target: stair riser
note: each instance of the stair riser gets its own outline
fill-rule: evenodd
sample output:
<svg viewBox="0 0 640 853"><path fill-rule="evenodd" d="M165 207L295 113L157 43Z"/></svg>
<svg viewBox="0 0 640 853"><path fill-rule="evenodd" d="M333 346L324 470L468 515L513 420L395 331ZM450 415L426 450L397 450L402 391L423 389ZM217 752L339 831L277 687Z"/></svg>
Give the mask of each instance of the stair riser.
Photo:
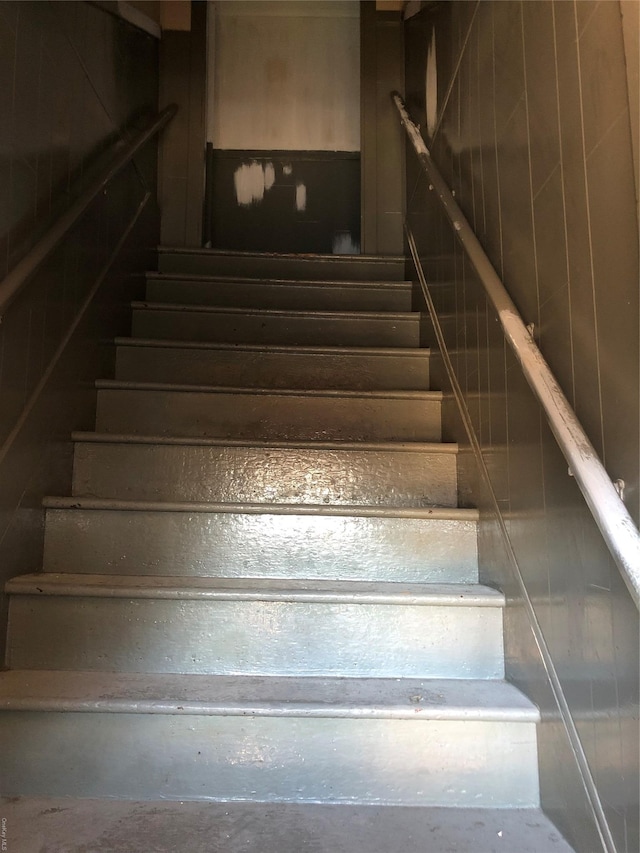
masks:
<svg viewBox="0 0 640 853"><path fill-rule="evenodd" d="M0 742L3 758L3 790L9 795L103 797L179 800L235 800L499 807L538 805L535 724L514 722L326 719L82 713L30 713L3 713ZM39 745L29 751L29 761L25 760L25 743Z"/></svg>
<svg viewBox="0 0 640 853"><path fill-rule="evenodd" d="M220 386L293 389L400 390L429 390L429 356L388 355L375 356L368 352L359 356L357 350L348 354L323 354L280 352L165 348L161 347L118 346L116 376L120 380Z"/></svg>
<svg viewBox="0 0 640 853"><path fill-rule="evenodd" d="M134 336L158 339L178 339L188 341L238 342L283 345L295 345L393 347L416 347L420 346L418 317L392 319L383 316L379 318L345 317L332 318L312 313L301 316L290 314L233 313L210 311L194 311L142 308L133 310L132 331Z"/></svg>
<svg viewBox="0 0 640 853"><path fill-rule="evenodd" d="M354 397L328 397L301 393L297 395L279 395L243 393L106 389L98 392L96 430L105 432L144 435L159 435L257 440L437 441L441 438L441 399L409 399Z"/></svg>
<svg viewBox="0 0 640 853"><path fill-rule="evenodd" d="M256 308L302 310L411 311L411 287L350 286L346 284L333 283L321 285L308 282L298 285L292 283L287 285L264 282L233 281L229 282L181 280L176 278L165 280L151 278L147 280L146 295L148 300L158 302Z"/></svg>
<svg viewBox="0 0 640 853"><path fill-rule="evenodd" d="M206 513L133 511L47 510L44 562L44 571L129 575L199 576L441 582L477 583L476 525L473 521L276 515L246 515L234 513Z"/></svg>
<svg viewBox="0 0 640 853"><path fill-rule="evenodd" d="M10 668L185 673L378 677L503 678L502 608L476 605L414 605L201 599L114 598L14 595L11 600L7 660Z"/></svg>
<svg viewBox="0 0 640 853"><path fill-rule="evenodd" d="M395 259L383 260L366 260L331 257L327 258L297 257L222 255L199 252L174 252L160 251L158 258L158 269L163 273L191 274L259 278L275 278L293 280L321 280L390 281L403 281L405 276L404 261Z"/></svg>
<svg viewBox="0 0 640 853"><path fill-rule="evenodd" d="M127 500L160 500L226 502L257 502L357 505L424 506L435 505L453 507L457 504L456 457L451 453L388 452L266 448L87 443L76 444L73 487L73 495L90 495Z"/></svg>

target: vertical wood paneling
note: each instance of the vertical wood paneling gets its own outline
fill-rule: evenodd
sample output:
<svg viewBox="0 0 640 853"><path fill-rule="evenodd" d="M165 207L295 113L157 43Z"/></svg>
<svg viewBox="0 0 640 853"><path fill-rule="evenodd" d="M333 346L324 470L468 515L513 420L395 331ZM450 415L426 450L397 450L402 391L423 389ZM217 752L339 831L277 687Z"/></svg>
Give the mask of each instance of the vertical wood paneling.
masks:
<svg viewBox="0 0 640 853"><path fill-rule="evenodd" d="M362 223L361 228L362 252L369 254L399 254L403 252L404 187L402 178L404 159L404 141L397 132L397 120L389 95L392 90L404 91L404 79L402 24L399 14L375 11L375 3L368 0L361 5L361 160L362 167L361 198Z"/></svg>
<svg viewBox="0 0 640 853"><path fill-rule="evenodd" d="M160 45L160 109L175 102L180 110L163 136L160 145L160 166L159 195L162 214L161 240L165 245L198 247L202 245L202 220L204 197L204 179L206 144L205 135L206 58L206 24L207 2L193 2L190 31L165 31Z"/></svg>
<svg viewBox="0 0 640 853"><path fill-rule="evenodd" d="M364 0L361 4L360 30L361 126L361 244L363 253L374 253L377 245L377 230L375 213L378 204L377 157L376 110L377 97L376 76L376 13L374 0Z"/></svg>
<svg viewBox="0 0 640 853"><path fill-rule="evenodd" d="M635 0L620 0L622 16L629 104L631 123L632 140L634 156L636 191L636 200L640 219L640 4Z"/></svg>
<svg viewBox="0 0 640 853"><path fill-rule="evenodd" d="M462 47L472 4L455 2L424 12L407 22L407 101L417 121L423 121L425 46L432 27L436 27L441 100L454 71L456 76L431 150L526 321L536 323L536 338L612 477L625 479L627 507L639 521L639 268L631 125L622 26L618 2L510 1L480 4L463 56L452 55L447 45ZM524 612L522 596L500 539L493 510L497 503L508 529L517 564L553 660L617 851L629 853L638 849L638 620L635 608L511 352L507 350L493 310L484 315L479 282L447 243L441 224L425 231L423 221L437 222L438 215L414 170L408 169L409 219L434 282L452 281L456 311L444 318L445 333L495 497L478 488L474 497L483 511L480 539L482 571L487 581L501 585L507 593L506 638L509 675L541 705L540 764L543 804L581 852L601 849L592 806L586 795L564 727L554 698L549 690ZM428 258L450 253L452 264L430 264ZM449 424L445 428L465 445L466 437Z"/></svg>
<svg viewBox="0 0 640 853"><path fill-rule="evenodd" d="M70 431L83 425L89 429L95 403L92 382L99 373L109 370L113 348L104 344L111 334L127 331L126 304L135 293L157 237L154 206L150 203L132 238L61 357L55 356L82 304L139 205L147 187L155 185L155 148L150 144L108 188L37 273L2 318L0 325L0 589L11 575L36 569L41 559L43 520L42 495L64 489L70 476ZM157 46L155 40L90 4L75 2L0 3L0 175L5 179L0 197L0 279L25 252L113 154L114 142L131 134L139 120L157 111ZM4 643L7 601L0 593L0 657Z"/></svg>

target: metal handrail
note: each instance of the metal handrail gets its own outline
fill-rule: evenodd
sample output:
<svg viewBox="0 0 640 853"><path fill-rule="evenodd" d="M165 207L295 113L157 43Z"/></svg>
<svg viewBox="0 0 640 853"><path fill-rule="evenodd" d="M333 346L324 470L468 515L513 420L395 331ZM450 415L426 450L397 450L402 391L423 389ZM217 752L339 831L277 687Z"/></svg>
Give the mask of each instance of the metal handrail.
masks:
<svg viewBox="0 0 640 853"><path fill-rule="evenodd" d="M141 148L151 140L173 117L177 111L177 106L173 104L167 107L115 157L110 164L101 174L56 221L16 265L0 283L0 318L37 270L65 236L73 227L97 196L102 193L111 180L123 170Z"/></svg>
<svg viewBox="0 0 640 853"><path fill-rule="evenodd" d="M533 339L497 273L431 157L418 128L410 118L400 95L395 91L391 96L398 110L403 125L430 181L430 187L437 195L490 300L497 312L502 328L531 388L544 409L549 425L609 549L636 605L640 610L640 533L547 363Z"/></svg>

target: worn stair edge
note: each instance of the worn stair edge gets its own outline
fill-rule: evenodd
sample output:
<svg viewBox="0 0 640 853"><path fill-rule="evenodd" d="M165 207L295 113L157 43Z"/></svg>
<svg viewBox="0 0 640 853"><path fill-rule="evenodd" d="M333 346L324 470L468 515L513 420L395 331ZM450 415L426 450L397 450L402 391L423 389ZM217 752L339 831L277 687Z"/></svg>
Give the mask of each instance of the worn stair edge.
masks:
<svg viewBox="0 0 640 853"><path fill-rule="evenodd" d="M273 601L297 603L316 603L475 607L503 608L505 600L501 592L479 584L444 584L347 581L296 580L239 578L99 575L52 573L38 573L18 576L8 581L5 587L6 594L18 595L137 599L252 601Z"/></svg>
<svg viewBox="0 0 640 853"><path fill-rule="evenodd" d="M538 708L514 686L500 679L399 679L254 676L219 676L197 675L13 670L0 675L0 711L140 713L144 714L346 718L360 719L465 720L492 722L540 722Z"/></svg>
<svg viewBox="0 0 640 853"><path fill-rule="evenodd" d="M406 322L417 323L421 317L418 312L364 311L338 311L316 310L237 308L236 307L203 305L184 303L163 303L148 301L132 301L131 308L135 310L182 313L217 314L226 314L243 317L252 316L284 317L289 319L344 320L351 322L359 320L379 320L386 323L397 322Z"/></svg>
<svg viewBox="0 0 640 853"><path fill-rule="evenodd" d="M249 438L243 439L216 438L180 436L159 436L138 434L74 431L71 436L73 441L79 443L129 444L156 445L201 446L226 447L242 447L272 449L300 449L345 451L400 452L415 452L432 454L457 455L459 447L457 443L423 442L374 442L295 440L264 440Z"/></svg>
<svg viewBox="0 0 640 853"><path fill-rule="evenodd" d="M375 255L359 254L345 255L322 253L288 253L249 251L206 248L177 247L166 245L158 245L157 250L158 254L195 255L200 255L206 257L228 257L270 259L278 260L287 259L304 262L308 261L315 262L319 260L338 263L378 263L382 264L395 263L405 263L406 259L404 255Z"/></svg>
<svg viewBox="0 0 640 853"><path fill-rule="evenodd" d="M221 284L228 283L232 285L236 284L265 285L265 287L300 287L336 289L346 288L412 291L412 282L408 280L384 280L314 279L286 279L274 277L235 276L221 275L211 275L191 273L165 272L148 271L145 275L146 281L163 282L185 282Z"/></svg>
<svg viewBox="0 0 640 853"><path fill-rule="evenodd" d="M422 400L432 402L441 402L444 394L440 391L417 391L369 390L299 389L262 388L224 386L196 385L177 383L145 382L101 379L95 381L95 389L100 390L143 391L160 391L165 392L265 396L300 397L304 398L313 397L352 398L373 400L380 399L403 400Z"/></svg>
<svg viewBox="0 0 640 853"><path fill-rule="evenodd" d="M148 501L126 500L87 497L45 496L41 505L48 509L70 510L77 509L88 510L160 512L209 513L224 513L235 514L327 516L375 518L410 518L428 520L448 520L470 522L478 522L479 512L475 509L428 507L423 508L345 505L306 505L302 504L190 502Z"/></svg>
<svg viewBox="0 0 640 853"><path fill-rule="evenodd" d="M431 353L429 348L404 347L400 348L382 347L285 345L240 343L222 343L206 341L199 341L128 337L116 337L113 342L117 346L121 346L199 350L281 353L289 355L303 354L313 354L333 356L382 357L391 357L396 359L400 357L427 359Z"/></svg>

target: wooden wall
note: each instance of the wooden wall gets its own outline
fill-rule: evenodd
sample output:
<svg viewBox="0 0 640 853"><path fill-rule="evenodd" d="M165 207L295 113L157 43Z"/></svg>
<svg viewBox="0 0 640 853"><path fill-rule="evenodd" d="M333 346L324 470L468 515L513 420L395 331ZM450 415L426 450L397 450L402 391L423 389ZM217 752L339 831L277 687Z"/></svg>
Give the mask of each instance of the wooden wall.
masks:
<svg viewBox="0 0 640 853"><path fill-rule="evenodd" d="M403 22L399 12L377 11L374 0L365 0L361 5L361 243L363 254L401 254L403 249L404 185L404 142L395 110L389 95L392 90L404 91L404 73Z"/></svg>
<svg viewBox="0 0 640 853"><path fill-rule="evenodd" d="M159 200L162 216L161 241L164 245L197 247L202 245L202 224L204 197L205 152L206 43L206 24L207 4L201 0L192 4L191 29L182 31L164 31L160 46L160 109L171 103L177 103L179 112L163 136L160 148Z"/></svg>

